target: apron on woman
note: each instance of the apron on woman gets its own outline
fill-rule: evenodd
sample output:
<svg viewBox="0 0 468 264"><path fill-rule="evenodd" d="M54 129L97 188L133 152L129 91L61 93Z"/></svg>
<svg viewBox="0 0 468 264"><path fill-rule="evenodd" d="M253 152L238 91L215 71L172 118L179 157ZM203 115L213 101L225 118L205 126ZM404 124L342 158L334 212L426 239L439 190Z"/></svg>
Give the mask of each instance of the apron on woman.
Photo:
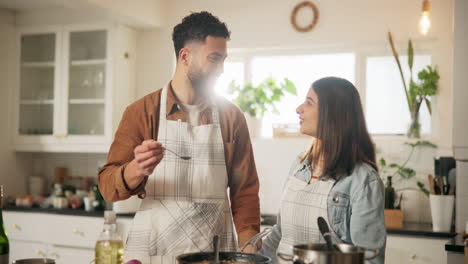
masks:
<svg viewBox="0 0 468 264"><path fill-rule="evenodd" d="M220 246L222 251L237 251L237 238L235 234L231 210L227 192L228 184L228 178L225 162L224 145L220 127L219 114L215 105L212 106L212 124L192 126L186 122L167 120L166 115L166 104L168 87L164 87L161 95L158 140L162 145L182 156L190 156L191 160L184 160L167 151L162 159L148 179L146 186L146 196L143 200L139 210L136 214L125 245L125 260L137 259L144 263L175 263L177 256L186 253L212 250L212 240L214 235L220 235Z"/></svg>
<svg viewBox="0 0 468 264"><path fill-rule="evenodd" d="M320 233L317 223L317 219L320 215L330 224L327 211L327 204L328 196L336 180L329 178L325 180L319 179L314 179L309 183L295 177L297 170L295 174L289 177L281 202L280 210L281 218L281 230L282 236L277 251L289 255L293 255L293 246L298 244L317 243L324 243L324 240ZM330 227L332 240L335 244L340 240Z"/></svg>

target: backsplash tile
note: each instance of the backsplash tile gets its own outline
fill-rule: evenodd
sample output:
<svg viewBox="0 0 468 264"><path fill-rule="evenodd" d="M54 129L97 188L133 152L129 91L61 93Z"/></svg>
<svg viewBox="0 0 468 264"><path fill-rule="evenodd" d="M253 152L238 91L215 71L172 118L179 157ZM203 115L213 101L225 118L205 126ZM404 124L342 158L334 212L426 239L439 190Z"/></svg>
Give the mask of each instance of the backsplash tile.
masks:
<svg viewBox="0 0 468 264"><path fill-rule="evenodd" d="M456 190L457 188L456 206L457 210L456 223L456 231L461 232L465 231L466 222L468 221L468 180L468 162L457 162L457 176L456 174L457 181L457 185Z"/></svg>
<svg viewBox="0 0 468 264"><path fill-rule="evenodd" d="M56 167L64 167L68 169L68 176L82 176L91 178L95 182L97 182L97 175L98 167L103 165L105 163L107 155L105 154L71 153L34 153L32 158L33 164L32 175L38 175L43 177L46 181L46 185L49 191L51 190L51 186L54 181L54 172Z"/></svg>
<svg viewBox="0 0 468 264"><path fill-rule="evenodd" d="M252 143L259 177L261 206L262 213L277 214L283 188L291 163L295 157L309 146L311 139L307 138L293 138L265 139L253 138ZM403 193L402 206L404 213L405 221L418 222L431 222L428 198L418 190L416 184L418 180L428 186L427 179L427 174L433 174L434 168L434 158L437 150L429 148L418 148L414 153L407 166L416 170L417 174L414 179L402 181L395 181L395 189ZM97 181L97 171L105 162L108 154L82 153L34 153L32 157L33 163L32 174L44 176L50 185L54 179L54 168L59 167L67 167L70 176L87 176ZM401 164L407 158L410 148L404 144L405 139L377 137L374 140L378 150L377 158L385 157L387 163L396 162ZM388 176L381 174L382 179Z"/></svg>
<svg viewBox="0 0 468 264"><path fill-rule="evenodd" d="M309 146L311 138L294 138L262 139L254 138L252 141L259 179L261 184L260 189L261 208L262 213L275 214L279 211L279 205L284 183L292 161L298 154ZM402 205L405 221L431 223L431 217L429 204L429 200L418 188L416 184L420 180L428 189L428 184L427 175L434 173L434 158L436 155L436 149L423 147L425 148L416 148L411 159L406 166L415 169L417 173L413 179L401 181L397 181L394 185L396 190L400 190L399 193L403 193ZM377 137L374 138L378 151L377 158L384 157L388 163L396 162L402 164L406 159L409 153L410 149L405 143L406 139L397 137ZM381 178L385 179L387 175L381 174Z"/></svg>

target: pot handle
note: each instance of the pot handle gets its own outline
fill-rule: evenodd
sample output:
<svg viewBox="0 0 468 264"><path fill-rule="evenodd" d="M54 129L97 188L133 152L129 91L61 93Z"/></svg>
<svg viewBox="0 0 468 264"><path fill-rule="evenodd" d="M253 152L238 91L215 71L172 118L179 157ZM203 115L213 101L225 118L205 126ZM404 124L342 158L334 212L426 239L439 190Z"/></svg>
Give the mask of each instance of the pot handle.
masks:
<svg viewBox="0 0 468 264"><path fill-rule="evenodd" d="M277 255L280 258L285 261L288 261L289 262L294 260L294 256L292 255L290 255L278 252Z"/></svg>
<svg viewBox="0 0 468 264"><path fill-rule="evenodd" d="M365 260L370 260L375 258L380 255L380 249L376 248L378 249L366 249L366 251L370 251L374 253L373 255L369 257L365 257Z"/></svg>
<svg viewBox="0 0 468 264"><path fill-rule="evenodd" d="M263 231L257 234L250 239L239 249L241 252L250 244L254 246L252 249L251 253L253 254L253 248L255 247L259 240L260 240L264 237L268 235L272 232L273 229L271 228L265 228Z"/></svg>

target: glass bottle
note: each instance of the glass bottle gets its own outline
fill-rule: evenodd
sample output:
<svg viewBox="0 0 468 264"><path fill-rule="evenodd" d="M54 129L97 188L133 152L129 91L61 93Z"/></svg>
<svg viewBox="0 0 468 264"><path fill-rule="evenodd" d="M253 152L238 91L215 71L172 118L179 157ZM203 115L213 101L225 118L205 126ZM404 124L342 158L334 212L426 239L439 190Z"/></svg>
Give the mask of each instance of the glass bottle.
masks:
<svg viewBox="0 0 468 264"><path fill-rule="evenodd" d="M385 190L385 209L394 209L395 197L395 191L392 185L392 176L388 176L387 179L387 184Z"/></svg>
<svg viewBox="0 0 468 264"><path fill-rule="evenodd" d="M105 221L103 230L100 235L96 243L95 250L95 264L123 264L123 254L124 252L122 239L117 231L116 220L116 213L113 211L105 211L104 214Z"/></svg>
<svg viewBox="0 0 468 264"><path fill-rule="evenodd" d="M0 263L9 263L9 242L7 234L4 227L2 212L3 198L3 185L0 185Z"/></svg>

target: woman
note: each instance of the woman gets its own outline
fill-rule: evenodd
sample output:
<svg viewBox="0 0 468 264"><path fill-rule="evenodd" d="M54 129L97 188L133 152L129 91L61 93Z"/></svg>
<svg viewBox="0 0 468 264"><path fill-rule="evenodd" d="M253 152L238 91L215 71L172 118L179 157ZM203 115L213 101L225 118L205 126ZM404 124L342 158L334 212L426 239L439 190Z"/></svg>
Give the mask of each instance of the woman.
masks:
<svg viewBox="0 0 468 264"><path fill-rule="evenodd" d="M380 253L378 257L366 263L384 263L384 253L386 238L386 231L384 223L384 188L377 171L375 150L367 130L359 95L353 84L343 78L327 77L315 81L309 91L304 102L295 110L299 115L301 133L312 136L314 140L309 148L293 162L282 198L278 220L271 234L264 240L260 254L270 256L277 263L276 252L291 254L293 245L305 243L324 243L317 226L317 219L320 215L325 218L330 226L334 243L347 243L371 249L378 249Z"/></svg>

